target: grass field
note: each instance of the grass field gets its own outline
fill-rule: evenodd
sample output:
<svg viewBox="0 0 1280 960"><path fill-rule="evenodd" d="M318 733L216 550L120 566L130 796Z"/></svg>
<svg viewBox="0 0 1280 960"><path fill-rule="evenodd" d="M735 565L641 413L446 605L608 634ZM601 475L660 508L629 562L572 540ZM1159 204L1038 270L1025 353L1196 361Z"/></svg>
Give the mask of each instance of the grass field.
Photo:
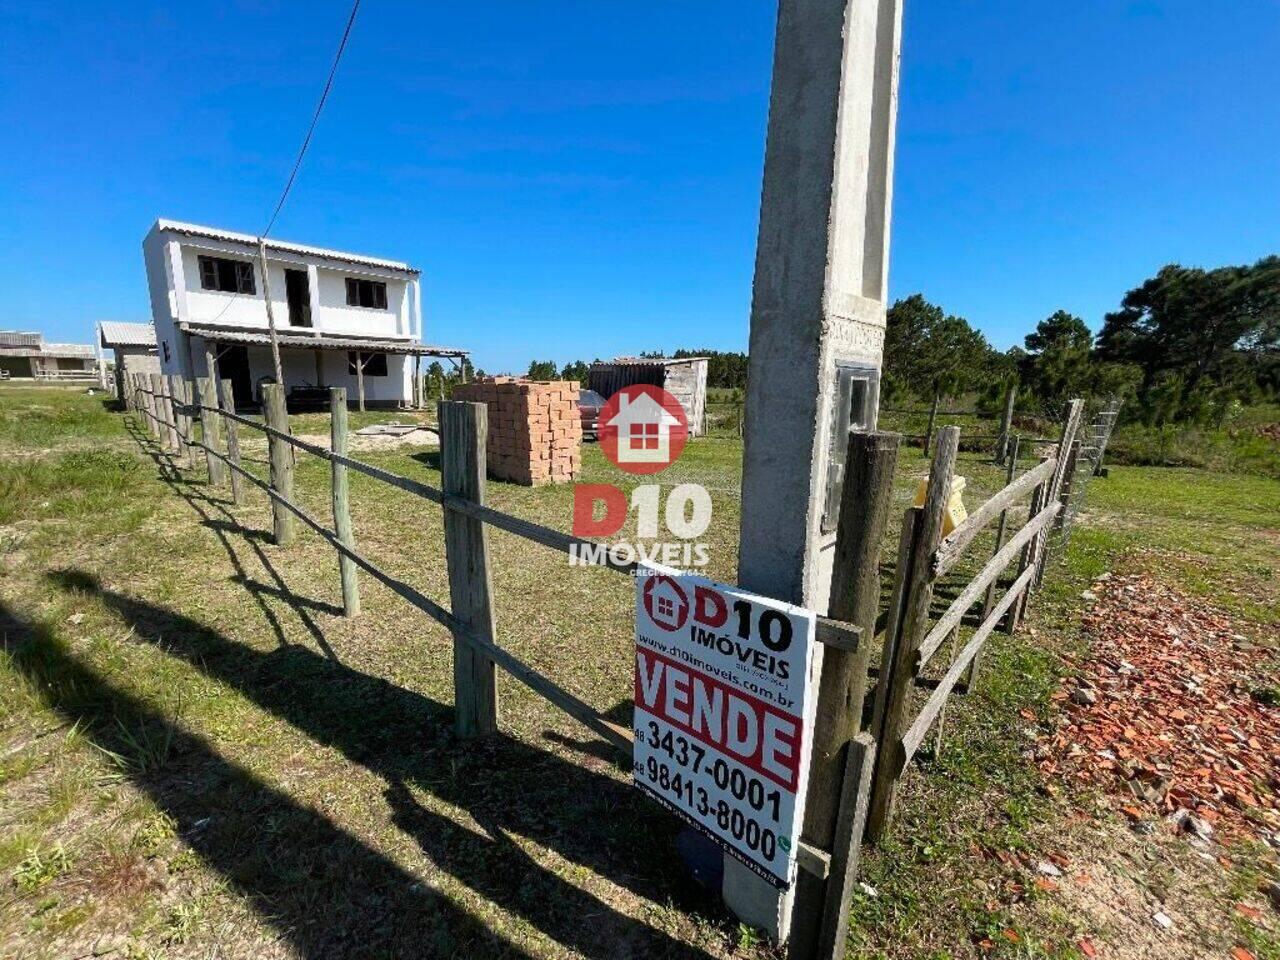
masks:
<svg viewBox="0 0 1280 960"><path fill-rule="evenodd" d="M43 958L101 955L139 957L765 957L772 953L687 877L673 848L679 825L627 785L629 770L581 728L513 681L502 681L502 736L480 745L451 736L451 639L439 627L366 578L362 617L343 619L334 554L306 533L287 550L270 543L270 514L261 495L238 509L196 469L173 472L131 420L72 389L1 387L0 399L0 956ZM1004 867L981 851L1030 850L1062 834L1079 801L1049 790L1022 756L1022 710L1045 716L1061 673L1059 654L1079 649L1079 595L1101 571L1142 567L1224 607L1261 640L1277 634L1280 481L1188 470L1119 467L1090 487L1088 508L1064 564L1055 566L1023 632L995 642L978 691L949 710L947 747L911 770L892 840L870 856L849 943L851 956L1078 956L1076 921L1043 897L1012 898L992 890ZM567 568L563 557L501 532L491 532L500 642L596 708L625 720L631 696L631 583L607 571ZM358 475L350 481L360 551L447 606L441 510ZM663 483L697 480L712 489L711 577L735 578L741 443L711 438L693 443ZM572 491L489 484L492 506L567 530ZM439 478L435 451L409 448L361 455L369 461L435 485ZM304 457L298 466L298 499L319 518L328 513L328 466ZM999 487L1003 473L969 453L961 460L972 503ZM928 466L915 450L903 450L896 492L900 508ZM1223 891L1267 867L1262 853L1238 856ZM619 482L619 474L588 446L582 480ZM1251 940L1260 957L1280 957L1280 940ZM323 416L309 415L296 432L326 433ZM263 471L264 447L247 445L253 468Z"/></svg>

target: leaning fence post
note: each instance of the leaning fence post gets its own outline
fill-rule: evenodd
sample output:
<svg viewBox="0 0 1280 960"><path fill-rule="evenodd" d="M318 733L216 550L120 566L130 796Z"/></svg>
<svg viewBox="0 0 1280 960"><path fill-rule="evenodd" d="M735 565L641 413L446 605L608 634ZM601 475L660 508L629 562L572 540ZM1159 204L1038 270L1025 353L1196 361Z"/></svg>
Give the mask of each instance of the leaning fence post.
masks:
<svg viewBox="0 0 1280 960"><path fill-rule="evenodd" d="M867 671L879 602L879 560L884 529L890 507L900 435L876 432L850 434L839 514L828 613L834 619L853 623L863 630L856 652L824 647L813 732L806 802L801 840L832 855L828 879L801 870L797 878L789 955L798 960L824 955L818 952L830 908L841 914L846 925L849 891L845 876L855 874L862 835L843 837L837 834L846 785L846 764L861 762L851 754L851 742L860 730L867 685ZM860 772L854 779L854 793L863 778Z"/></svg>
<svg viewBox="0 0 1280 960"><path fill-rule="evenodd" d="M1067 456L1067 460L1062 476L1058 499L1060 509L1049 529L1060 536L1059 542L1061 549L1065 550L1069 538L1073 491L1081 449L1081 441L1077 439L1072 443ZM1048 562L1050 538L1046 532L1045 547L1040 558L1036 580L1037 585L1042 582Z"/></svg>
<svg viewBox="0 0 1280 960"><path fill-rule="evenodd" d="M280 496L292 501L294 460L291 445L279 437L268 433L271 488ZM283 385L270 383L262 386L264 414L267 426L281 434L289 435L289 426ZM272 504L274 539L277 545L286 546L293 541L295 529L294 518L290 511L273 497Z"/></svg>
<svg viewBox="0 0 1280 960"><path fill-rule="evenodd" d="M355 544L349 508L348 483L348 468L336 459L332 461L332 503L336 534L340 542L347 547L354 550ZM331 424L331 445L333 454L346 458L348 451L348 414L346 392L344 388L335 387L330 390ZM339 553L339 565L344 612L347 617L355 617L360 611L360 600L356 566L353 560L345 554Z"/></svg>
<svg viewBox="0 0 1280 960"><path fill-rule="evenodd" d="M905 767L906 759L902 738L906 728L915 678L918 671L918 650L925 634L933 592L933 556L941 539L945 510L949 500L960 436L959 427L947 426L940 433L931 468L925 503L920 511L903 591L899 636L894 647L893 662L887 676L882 672L879 682L886 685L882 728L868 820L868 837L875 843L882 839L891 818L897 783Z"/></svg>
<svg viewBox="0 0 1280 960"><path fill-rule="evenodd" d="M239 471L241 464L238 436L238 423L227 416L224 420L227 434L227 453L230 466L228 473L230 481L233 503L238 506L244 502L243 481ZM222 379L220 385L220 398L221 408L233 417L236 413L236 409L233 385L231 379Z"/></svg>
<svg viewBox="0 0 1280 960"><path fill-rule="evenodd" d="M1084 414L1084 400L1075 399L1069 402L1066 417L1058 444L1056 454L1058 462L1046 492L1042 507L1056 501L1060 495L1064 478L1069 468L1074 469L1072 454L1076 437ZM1045 560L1047 556L1049 528L1045 527L1033 541L1035 549L1034 555L1037 571L1031 584L1039 588L1043 580Z"/></svg>
<svg viewBox="0 0 1280 960"><path fill-rule="evenodd" d="M1004 632L1009 635L1013 635L1018 625L1024 617L1030 593L1030 584L1028 584L1011 607L1005 621ZM1028 522L1035 518L1044 507L1048 489L1048 480L1035 487L1032 493L1028 513ZM1035 560L1036 538L1025 544L1020 552L1019 562L1015 577L1015 583Z"/></svg>
<svg viewBox="0 0 1280 960"><path fill-rule="evenodd" d="M936 421L940 399L939 394L935 393L930 410L929 418L924 440L922 456L927 458L930 454L930 450L935 429Z"/></svg>
<svg viewBox="0 0 1280 960"><path fill-rule="evenodd" d="M221 485L225 480L224 466L216 455L220 447L219 419L216 414L217 400L215 391L216 385L215 381L207 377L197 378L197 386L200 408L200 418L202 429L202 439L205 449L209 483L213 485Z"/></svg>
<svg viewBox="0 0 1280 960"><path fill-rule="evenodd" d="M445 544L453 616L469 628L491 641L496 634L488 556L488 537L484 522L450 509L447 500L444 507ZM440 402L438 409L443 493L484 504L487 431L487 406L459 401ZM460 738L495 733L498 725L498 699L495 663L460 636L454 636L455 731Z"/></svg>
<svg viewBox="0 0 1280 960"><path fill-rule="evenodd" d="M1016 382L1007 389L1005 404L994 460L996 464L1003 464L1009 450L1012 428L1012 424L1017 392L1017 386Z"/></svg>

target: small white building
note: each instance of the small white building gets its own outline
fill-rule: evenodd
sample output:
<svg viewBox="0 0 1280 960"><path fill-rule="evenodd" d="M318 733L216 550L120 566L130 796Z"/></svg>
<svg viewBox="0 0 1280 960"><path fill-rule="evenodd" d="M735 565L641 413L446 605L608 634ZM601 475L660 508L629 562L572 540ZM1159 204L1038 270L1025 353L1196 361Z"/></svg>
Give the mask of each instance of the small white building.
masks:
<svg viewBox="0 0 1280 960"><path fill-rule="evenodd" d="M211 359L218 378L231 380L238 406L259 403L262 384L275 381L266 298L269 292L287 397L294 401L323 401L329 387L343 385L354 403L361 385L370 406L397 407L413 405L421 357L442 357L459 364L466 351L424 345L418 270L402 262L266 239L267 283L264 290L258 238L225 230L159 219L144 238L143 247L161 370L188 378L208 376Z"/></svg>

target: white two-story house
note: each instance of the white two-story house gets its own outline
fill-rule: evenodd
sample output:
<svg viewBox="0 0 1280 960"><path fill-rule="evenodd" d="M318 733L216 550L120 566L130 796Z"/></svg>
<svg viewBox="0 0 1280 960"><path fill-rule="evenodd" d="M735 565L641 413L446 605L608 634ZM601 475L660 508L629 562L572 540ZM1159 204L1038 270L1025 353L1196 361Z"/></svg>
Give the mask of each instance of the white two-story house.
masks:
<svg viewBox="0 0 1280 960"><path fill-rule="evenodd" d="M286 393L293 402L323 402L328 387L346 386L351 404L358 402L360 387L369 406L396 407L412 405L423 357L442 357L459 364L467 351L423 345L419 271L406 263L266 239L265 256L268 281L264 288L258 237L160 218L142 242L161 371L190 378L213 375L231 381L238 406L259 403L262 384L275 380L266 296L269 292Z"/></svg>

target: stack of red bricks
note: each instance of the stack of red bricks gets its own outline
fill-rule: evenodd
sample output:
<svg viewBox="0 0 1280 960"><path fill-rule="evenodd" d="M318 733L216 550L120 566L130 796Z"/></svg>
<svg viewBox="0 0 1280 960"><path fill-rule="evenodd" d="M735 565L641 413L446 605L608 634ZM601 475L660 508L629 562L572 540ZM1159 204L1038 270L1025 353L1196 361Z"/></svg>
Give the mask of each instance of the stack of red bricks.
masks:
<svg viewBox="0 0 1280 960"><path fill-rule="evenodd" d="M579 383L566 381L531 381L510 377L498 377L455 386L451 399L486 403L488 410L487 467L491 477L533 486L574 480L580 471L582 430L578 404L580 388Z"/></svg>

